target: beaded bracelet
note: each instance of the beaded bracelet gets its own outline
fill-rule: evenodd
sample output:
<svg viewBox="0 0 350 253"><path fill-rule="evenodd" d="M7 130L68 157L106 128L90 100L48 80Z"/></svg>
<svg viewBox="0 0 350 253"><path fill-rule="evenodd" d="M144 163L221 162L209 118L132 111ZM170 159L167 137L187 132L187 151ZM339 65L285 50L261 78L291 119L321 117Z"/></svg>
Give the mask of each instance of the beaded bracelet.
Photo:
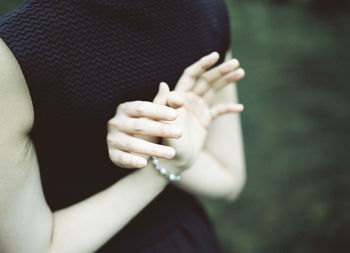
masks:
<svg viewBox="0 0 350 253"><path fill-rule="evenodd" d="M164 168L160 167L158 159L156 157L152 156L152 162L156 170L160 172L159 173L167 178L171 181L179 181L181 179L181 175L179 173L178 175L172 174L169 172Z"/></svg>

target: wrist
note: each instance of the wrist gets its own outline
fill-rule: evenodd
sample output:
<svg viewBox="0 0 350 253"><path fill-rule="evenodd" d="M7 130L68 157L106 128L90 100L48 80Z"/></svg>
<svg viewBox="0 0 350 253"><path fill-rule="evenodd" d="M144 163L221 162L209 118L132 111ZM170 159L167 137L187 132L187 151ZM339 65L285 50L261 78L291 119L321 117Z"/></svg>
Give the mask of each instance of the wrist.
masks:
<svg viewBox="0 0 350 253"><path fill-rule="evenodd" d="M152 163L152 159L150 158L149 157L146 167L140 169L135 171L135 173L139 173L142 174L142 178L145 180L149 181L153 181L160 182L161 185L167 185L169 182L169 180L159 173L154 167Z"/></svg>
<svg viewBox="0 0 350 253"><path fill-rule="evenodd" d="M184 168L181 166L179 166L175 160L176 158L171 159L161 158L157 158L159 167L167 169L166 170L166 171L172 174L177 175L181 174L186 168ZM153 166L152 158L151 156L149 163L151 163L152 164L154 169L156 170L154 164Z"/></svg>
<svg viewBox="0 0 350 253"><path fill-rule="evenodd" d="M168 179L168 180L174 182L172 181L177 181L181 180L181 176L179 172L177 174L173 173L172 173L167 169L161 166L157 157L152 156L151 159L152 159L152 163L155 169L156 170L162 175Z"/></svg>

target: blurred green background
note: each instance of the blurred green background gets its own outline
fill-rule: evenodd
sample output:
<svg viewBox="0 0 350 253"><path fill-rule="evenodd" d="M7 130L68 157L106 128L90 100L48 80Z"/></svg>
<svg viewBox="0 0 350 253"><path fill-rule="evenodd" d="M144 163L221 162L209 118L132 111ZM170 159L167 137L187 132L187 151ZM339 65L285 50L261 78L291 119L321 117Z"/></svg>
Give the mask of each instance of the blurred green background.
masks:
<svg viewBox="0 0 350 253"><path fill-rule="evenodd" d="M253 253L297 253L350 252L350 175L349 171L350 131L349 109L350 35L350 0L259 0L227 0L231 18L233 52L247 72L246 78L238 84L240 100L246 108L242 115L242 122L244 134L248 179L246 187L238 200L231 203L201 199L213 220L216 231L226 252ZM0 15L18 6L22 0L0 0Z"/></svg>

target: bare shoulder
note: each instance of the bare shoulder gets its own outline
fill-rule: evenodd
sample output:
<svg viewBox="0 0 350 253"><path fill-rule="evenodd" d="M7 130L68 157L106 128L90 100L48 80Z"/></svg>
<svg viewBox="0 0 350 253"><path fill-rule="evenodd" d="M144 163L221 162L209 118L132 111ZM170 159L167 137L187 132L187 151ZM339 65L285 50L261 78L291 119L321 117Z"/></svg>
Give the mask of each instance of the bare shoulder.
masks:
<svg viewBox="0 0 350 253"><path fill-rule="evenodd" d="M24 77L20 67L15 57L4 41L0 37L0 123L0 140L4 140L10 138L20 138L27 137L33 125L34 119L34 113L30 94Z"/></svg>

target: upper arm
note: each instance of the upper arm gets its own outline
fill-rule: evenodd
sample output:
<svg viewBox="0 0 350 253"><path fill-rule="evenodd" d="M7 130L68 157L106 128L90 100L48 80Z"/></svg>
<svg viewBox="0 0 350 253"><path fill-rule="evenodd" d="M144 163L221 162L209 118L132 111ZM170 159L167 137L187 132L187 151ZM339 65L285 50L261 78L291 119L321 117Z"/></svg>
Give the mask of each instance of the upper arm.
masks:
<svg viewBox="0 0 350 253"><path fill-rule="evenodd" d="M34 154L30 152L33 147L28 135L33 123L34 115L31 100L28 89L21 70L15 58L2 39L0 39L0 192L14 192L17 184L25 177L28 172L27 164L33 158ZM0 201L5 197L4 194L0 194Z"/></svg>
<svg viewBox="0 0 350 253"><path fill-rule="evenodd" d="M14 56L4 42L0 38L0 252L40 252L37 248L42 248L49 240L51 225L51 213L45 201L42 190L39 172L39 167L34 146L28 135L33 125L34 115L31 99L26 83L21 70Z"/></svg>
<svg viewBox="0 0 350 253"><path fill-rule="evenodd" d="M28 134L33 124L34 115L31 100L28 89L21 70L15 58L2 39L0 39L0 191L4 192L4 187L11 188L14 184L10 184L9 180L21 180L27 172L27 169L23 169L30 158L28 153L32 147ZM1 193L0 200L5 196ZM6 179L6 182L1 181Z"/></svg>
<svg viewBox="0 0 350 253"><path fill-rule="evenodd" d="M204 148L216 157L220 161L221 161L226 168L232 168L236 175L239 177L243 184L245 180L245 163L243 142L240 118L240 113L228 113L218 117L211 123ZM213 100L211 105L222 103L238 103L238 97L236 83L232 83L218 91ZM226 59L231 59L231 53L229 50L226 55Z"/></svg>
<svg viewBox="0 0 350 253"><path fill-rule="evenodd" d="M13 138L17 139L20 138L24 139L31 129L34 121L34 114L31 100L27 86L21 70L15 58L2 39L0 39L0 123L1 121L0 130L0 137L3 141L3 138Z"/></svg>

